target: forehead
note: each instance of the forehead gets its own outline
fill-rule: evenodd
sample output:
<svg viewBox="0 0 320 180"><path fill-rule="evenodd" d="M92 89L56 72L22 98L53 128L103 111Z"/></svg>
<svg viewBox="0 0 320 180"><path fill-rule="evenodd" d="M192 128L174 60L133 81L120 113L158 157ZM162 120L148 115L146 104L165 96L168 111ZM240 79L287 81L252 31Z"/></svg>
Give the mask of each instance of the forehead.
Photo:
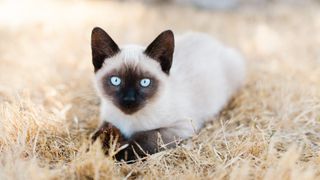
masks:
<svg viewBox="0 0 320 180"><path fill-rule="evenodd" d="M102 68L96 73L96 77L99 79L111 74L114 73L114 75L129 75L129 74L137 76L150 76L154 75L158 78L162 79L163 74L159 63L154 60L151 59L144 54L143 51L136 48L123 48L125 49L121 49L120 53L119 53L113 57L105 60L105 61Z"/></svg>
<svg viewBox="0 0 320 180"><path fill-rule="evenodd" d="M136 78L152 78L154 75L147 70L141 68L141 67L133 65L134 64L126 64L117 68L112 69L107 72L106 72L104 76L119 76L123 78L128 80L132 80Z"/></svg>

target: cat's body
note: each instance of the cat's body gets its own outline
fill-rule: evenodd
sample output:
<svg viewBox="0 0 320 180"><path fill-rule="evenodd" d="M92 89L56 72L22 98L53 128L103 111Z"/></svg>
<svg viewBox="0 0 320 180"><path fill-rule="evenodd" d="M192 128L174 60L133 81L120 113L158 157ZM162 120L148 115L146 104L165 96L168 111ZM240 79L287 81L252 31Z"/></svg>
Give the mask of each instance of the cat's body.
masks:
<svg viewBox="0 0 320 180"><path fill-rule="evenodd" d="M244 66L244 62L240 55L233 50L222 45L207 35L196 33L189 33L179 37L174 41L170 34L160 35L145 51L144 47L132 45L125 46L106 60L96 72L96 88L98 93L101 98L101 120L109 122L119 129L124 136L129 139L137 133L142 132L150 132L153 130L161 130L161 134L165 134L166 144L177 138L185 139L193 135L203 126L204 122L213 118L224 106L239 87L243 84L245 71ZM151 73L151 81L154 82L152 93L148 91L145 96L151 98L144 98L142 107L138 106L135 110L130 111L115 102L115 98L110 97L105 93L108 89L105 84L100 82L106 81L106 74L114 69L126 67L132 71L143 71L139 74L146 74ZM170 61L170 55L164 53L172 51L170 65L161 62L166 61L166 56ZM173 56L173 47L172 43L176 44ZM161 60L153 60L154 57Z"/></svg>

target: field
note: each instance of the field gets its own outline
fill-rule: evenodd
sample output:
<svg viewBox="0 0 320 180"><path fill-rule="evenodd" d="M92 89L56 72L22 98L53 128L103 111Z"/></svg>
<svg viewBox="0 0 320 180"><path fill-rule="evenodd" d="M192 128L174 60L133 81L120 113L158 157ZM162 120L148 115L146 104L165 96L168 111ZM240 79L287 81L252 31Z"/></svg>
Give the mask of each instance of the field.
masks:
<svg viewBox="0 0 320 180"><path fill-rule="evenodd" d="M320 18L320 5L312 2L300 6L274 3L262 8L245 7L232 10L220 11L205 10L179 5L157 5L128 2L98 1L64 1L28 3L9 1L0 3L0 179L120 179L127 178L166 179L320 179ZM99 100L96 96L91 82L94 74L91 62L90 37L91 29L96 26L103 27L119 44L132 43L148 44L157 34L166 29L171 29L177 34L189 31L207 32L224 43L239 49L247 60L247 79L245 85L222 112L197 135L176 149L164 151L149 157L146 161L128 165L123 163L116 162L109 157L104 156L99 143L90 146L89 136L99 124Z"/></svg>

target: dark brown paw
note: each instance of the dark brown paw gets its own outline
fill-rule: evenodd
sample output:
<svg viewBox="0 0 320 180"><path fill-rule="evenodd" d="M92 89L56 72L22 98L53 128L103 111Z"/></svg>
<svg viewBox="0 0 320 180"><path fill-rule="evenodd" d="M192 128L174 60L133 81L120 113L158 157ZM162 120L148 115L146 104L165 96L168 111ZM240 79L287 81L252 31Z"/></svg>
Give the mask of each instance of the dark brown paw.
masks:
<svg viewBox="0 0 320 180"><path fill-rule="evenodd" d="M133 134L131 138L126 141L128 142L122 142L123 145L124 143L128 144L128 146L120 151L115 155L115 158L119 161L123 160L129 162L133 162L139 158L140 160L144 160L149 155L159 152L160 149L158 144L159 130L151 130L149 131L138 132L134 134Z"/></svg>
<svg viewBox="0 0 320 180"><path fill-rule="evenodd" d="M111 138L115 139L119 139L118 140L119 143L122 139L122 135L119 129L112 125L112 124L105 122L103 122L97 130L92 134L91 138L91 142L93 143L100 137L101 140L102 138L102 142L104 147L108 146L111 139Z"/></svg>
<svg viewBox="0 0 320 180"><path fill-rule="evenodd" d="M132 142L128 143L126 148L121 150L114 156L117 161L126 161L128 163L133 163L138 159L143 160L148 156L148 152L144 151L140 145L139 146L136 144Z"/></svg>

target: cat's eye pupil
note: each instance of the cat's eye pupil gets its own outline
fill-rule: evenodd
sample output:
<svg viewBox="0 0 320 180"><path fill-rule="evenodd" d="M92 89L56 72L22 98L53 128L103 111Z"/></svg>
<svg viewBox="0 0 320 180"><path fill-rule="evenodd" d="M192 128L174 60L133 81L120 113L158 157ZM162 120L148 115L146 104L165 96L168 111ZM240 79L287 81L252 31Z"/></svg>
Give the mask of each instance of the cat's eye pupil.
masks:
<svg viewBox="0 0 320 180"><path fill-rule="evenodd" d="M140 81L140 85L143 87L147 87L151 84L151 80L147 78L145 78Z"/></svg>
<svg viewBox="0 0 320 180"><path fill-rule="evenodd" d="M121 83L121 79L120 78L116 76L112 76L110 79L111 84L115 86L119 86Z"/></svg>

